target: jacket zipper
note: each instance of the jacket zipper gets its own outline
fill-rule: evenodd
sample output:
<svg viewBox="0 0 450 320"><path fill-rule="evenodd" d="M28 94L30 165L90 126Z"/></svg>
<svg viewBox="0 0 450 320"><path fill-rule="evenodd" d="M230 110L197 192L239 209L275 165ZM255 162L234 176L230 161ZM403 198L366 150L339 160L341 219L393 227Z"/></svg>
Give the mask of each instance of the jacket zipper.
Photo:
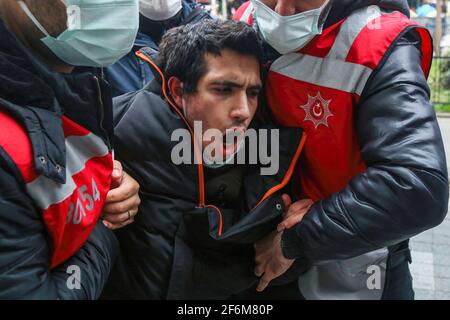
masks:
<svg viewBox="0 0 450 320"><path fill-rule="evenodd" d="M291 162L287 172L286 173L281 182L268 190L261 199L249 212L250 213L257 209L265 200L286 186L289 182L295 169L295 165L296 165L301 154L306 140L306 134L307 133L303 132L302 137L296 149L296 151L291 160ZM207 205L205 206L216 210L218 214L219 218L219 225L218 236L221 237L223 232L223 215L220 208L213 205Z"/></svg>
<svg viewBox="0 0 450 320"><path fill-rule="evenodd" d="M98 96L100 113L100 128L106 140L107 145L109 150L111 150L111 144L108 132L107 131L104 126L104 120L105 116L104 111L104 106L102 96L102 92L100 84L98 77L94 75L93 77L95 82Z"/></svg>

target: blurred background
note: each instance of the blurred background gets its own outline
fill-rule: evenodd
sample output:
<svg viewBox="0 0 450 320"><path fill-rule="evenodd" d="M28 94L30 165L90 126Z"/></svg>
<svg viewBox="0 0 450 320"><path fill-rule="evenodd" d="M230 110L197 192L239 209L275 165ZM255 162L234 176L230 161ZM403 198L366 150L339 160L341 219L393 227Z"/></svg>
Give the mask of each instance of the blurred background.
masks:
<svg viewBox="0 0 450 320"><path fill-rule="evenodd" d="M243 4L247 0L197 0L197 2L203 4L206 9L215 16L219 16L223 18L231 18L239 6Z"/></svg>
<svg viewBox="0 0 450 320"><path fill-rule="evenodd" d="M434 59L429 81L431 92L431 97L437 112L450 113L450 2L445 0L409 0L411 11L411 17L418 22L427 27L433 36L435 48L434 55Z"/></svg>

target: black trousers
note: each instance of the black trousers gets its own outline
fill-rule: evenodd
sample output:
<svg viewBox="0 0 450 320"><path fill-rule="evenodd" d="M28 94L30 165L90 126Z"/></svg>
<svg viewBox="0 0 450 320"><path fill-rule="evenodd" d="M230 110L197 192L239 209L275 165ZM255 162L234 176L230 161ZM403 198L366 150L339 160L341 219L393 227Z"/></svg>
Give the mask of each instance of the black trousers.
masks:
<svg viewBox="0 0 450 320"><path fill-rule="evenodd" d="M404 257L399 257L395 253L390 255L388 259L386 276L384 289L382 297L382 300L414 300L413 280L411 274L409 267L411 260L409 249L407 249L407 252L403 252Z"/></svg>

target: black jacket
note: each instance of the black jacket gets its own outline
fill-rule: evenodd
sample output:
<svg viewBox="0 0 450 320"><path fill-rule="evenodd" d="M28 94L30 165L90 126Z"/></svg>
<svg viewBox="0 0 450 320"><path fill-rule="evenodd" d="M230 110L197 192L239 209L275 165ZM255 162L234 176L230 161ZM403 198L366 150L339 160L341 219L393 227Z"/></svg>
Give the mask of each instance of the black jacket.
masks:
<svg viewBox="0 0 450 320"><path fill-rule="evenodd" d="M112 232L106 229L100 221L96 226L87 242L76 254L63 264L50 270L50 243L40 212L27 192L24 181L18 169L10 157L0 146L0 299L94 299L99 296L108 276L117 251L117 242ZM65 146L61 120L62 113L104 139L107 143L112 129L111 100L104 82L98 79L91 73L83 73L63 76L52 72L34 58L20 42L6 28L0 19L0 110L15 118L25 129L31 141L36 169L39 173L59 183L65 183L65 170L58 170L54 167L58 164L65 168ZM71 265L79 266L81 273L81 290L70 290L67 286L67 268ZM44 156L48 161L44 164L39 160L39 156ZM104 110L99 109L99 99L103 100ZM104 119L102 124L100 118Z"/></svg>
<svg viewBox="0 0 450 320"><path fill-rule="evenodd" d="M384 247L392 246L420 233L441 223L446 215L448 200L448 179L445 155L441 135L433 106L430 102L430 94L426 79L421 68L420 40L415 31L410 31L397 39L367 84L356 110L356 126L363 159L367 166L367 171L353 178L344 189L315 204L300 224L283 234L283 249L286 257L295 258L304 257L315 263L331 260L349 258ZM357 9L372 4L377 4L387 10L397 10L408 15L407 1L371 1L335 0L327 24L331 25Z"/></svg>
<svg viewBox="0 0 450 320"><path fill-rule="evenodd" d="M201 185L196 164L175 165L171 159L171 152L178 141L172 141L171 136L174 131L186 127L179 114L175 112L162 97L156 78L144 89L114 99L116 154L126 169L141 185L140 195L142 200L139 212L133 224L117 232L121 248L121 253L105 292L104 298L161 299L224 299L254 286L258 280L254 275L254 258L253 243L275 229L283 211L281 197L281 189L275 191L263 202L256 206L270 188L280 184L284 177L289 177L288 168L296 163L294 155L301 144L302 130L298 129L280 131L280 169L275 176L261 176L258 165L248 166L244 180L243 204L237 209L220 208L221 214L215 207L199 207L199 189ZM219 234L221 223L223 232Z"/></svg>

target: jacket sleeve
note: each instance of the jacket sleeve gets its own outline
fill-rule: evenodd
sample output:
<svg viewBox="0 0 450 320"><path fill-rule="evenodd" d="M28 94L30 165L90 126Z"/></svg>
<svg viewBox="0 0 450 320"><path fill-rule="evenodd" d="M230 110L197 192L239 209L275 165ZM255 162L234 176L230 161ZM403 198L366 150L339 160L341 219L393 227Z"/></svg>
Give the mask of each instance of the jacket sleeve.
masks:
<svg viewBox="0 0 450 320"><path fill-rule="evenodd" d="M448 182L445 155L441 136L434 109L429 100L429 89L421 67L421 53L418 47L420 43L415 32L411 30L394 44L388 57L375 73L366 87L356 112L356 127L363 159L367 166L366 172L355 177L349 182L345 189L314 205L301 223L284 233L282 241L283 252L286 257L307 259L316 264L332 260L350 258L382 247L391 246L436 226L442 222L447 212L448 196Z"/></svg>
<svg viewBox="0 0 450 320"><path fill-rule="evenodd" d="M50 250L45 228L40 216L34 207L32 201L26 194L16 175L5 165L0 160L0 299L94 299L98 298L108 277L118 249L117 241L112 232L105 228L101 222L97 224L85 245L70 259L63 264L49 271ZM80 288L77 289L75 277L70 278L73 273L71 265L79 270Z"/></svg>

